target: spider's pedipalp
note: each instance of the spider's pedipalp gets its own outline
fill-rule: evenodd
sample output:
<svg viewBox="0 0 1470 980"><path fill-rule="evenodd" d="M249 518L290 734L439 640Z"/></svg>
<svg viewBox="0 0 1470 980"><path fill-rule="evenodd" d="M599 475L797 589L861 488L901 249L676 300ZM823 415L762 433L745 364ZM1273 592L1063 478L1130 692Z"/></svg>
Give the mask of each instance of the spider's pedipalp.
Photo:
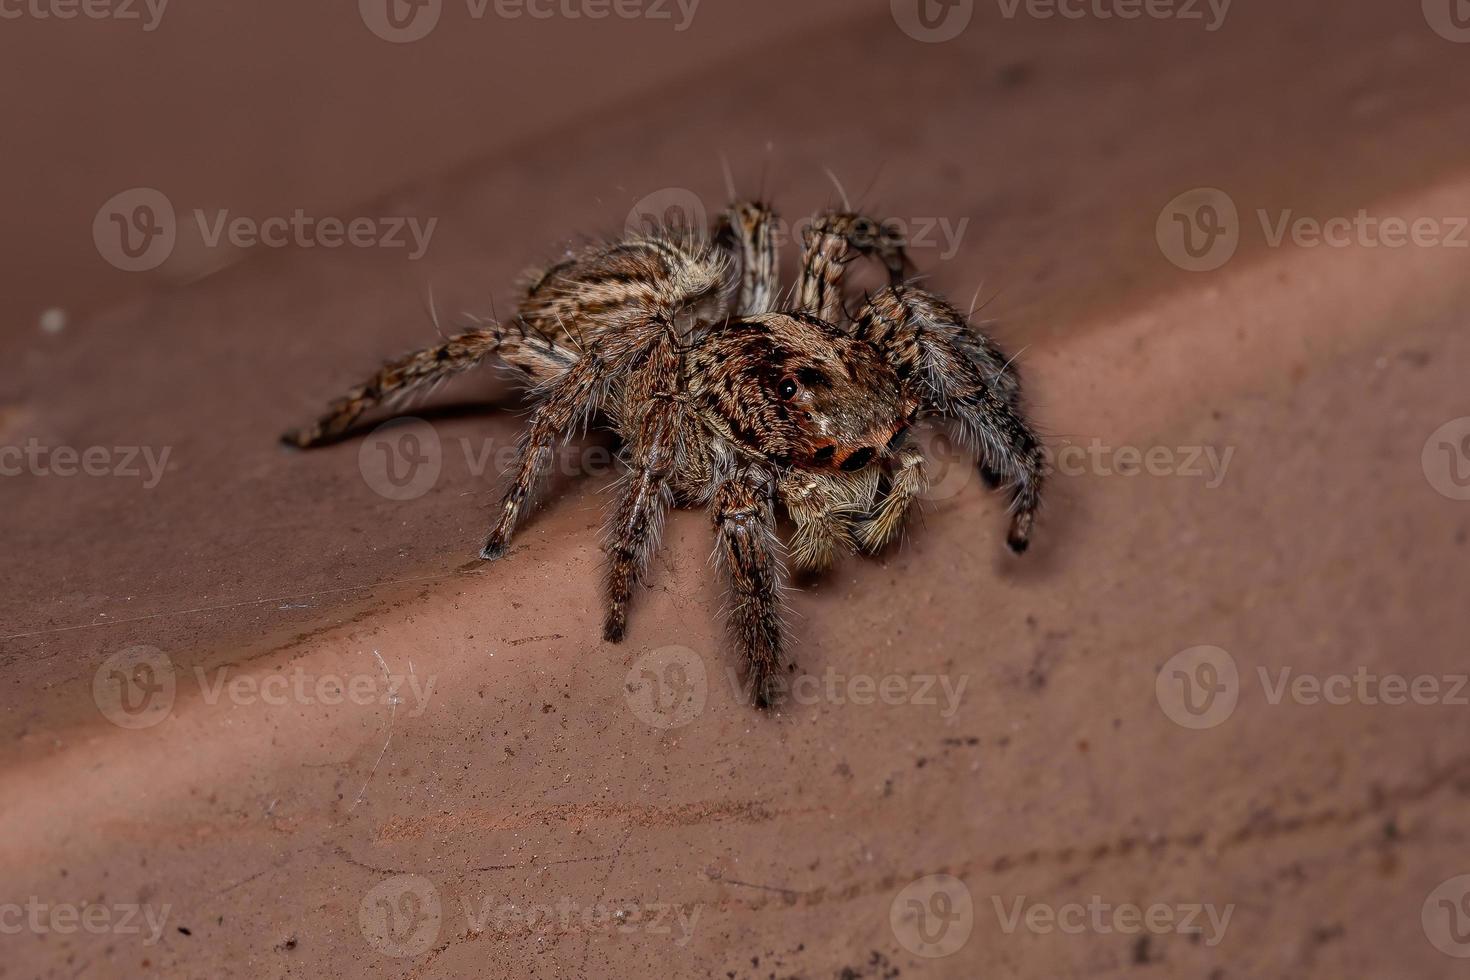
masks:
<svg viewBox="0 0 1470 980"><path fill-rule="evenodd" d="M846 212L828 212L819 215L805 233L802 268L797 287L796 306L818 316L830 323L837 324L844 320L843 283L847 264L860 256L874 257L884 265L893 284L901 280L909 264L903 240L882 222L864 215Z"/></svg>
<svg viewBox="0 0 1470 980"><path fill-rule="evenodd" d="M879 470L875 467L850 474L794 470L783 477L778 487L780 498L795 527L788 550L795 569L804 572L821 572L829 568L837 558L856 551L859 545L858 525L872 509L878 493Z"/></svg>
<svg viewBox="0 0 1470 980"><path fill-rule="evenodd" d="M779 252L776 236L777 215L767 204L756 201L740 201L733 204L721 217L716 229L716 241L735 256L741 277L735 312L740 317L773 311L776 307L779 284L778 264Z"/></svg>
<svg viewBox="0 0 1470 980"><path fill-rule="evenodd" d="M913 446L905 446L893 456L894 466L887 491L869 517L858 524L856 531L857 540L867 554L876 554L897 537L903 526L911 506L929 488L925 466L926 460L921 450Z"/></svg>

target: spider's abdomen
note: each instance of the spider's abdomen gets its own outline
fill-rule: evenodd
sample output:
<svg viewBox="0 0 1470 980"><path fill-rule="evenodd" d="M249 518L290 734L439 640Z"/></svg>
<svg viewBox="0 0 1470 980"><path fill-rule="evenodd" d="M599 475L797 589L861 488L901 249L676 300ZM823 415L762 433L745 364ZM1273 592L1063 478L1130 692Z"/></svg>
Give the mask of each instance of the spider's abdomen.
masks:
<svg viewBox="0 0 1470 980"><path fill-rule="evenodd" d="M637 238L588 248L537 274L518 310L520 318L530 329L578 347L599 337L643 326L651 317L671 322L713 313L723 302L731 272L726 254L700 243L677 243L657 238Z"/></svg>

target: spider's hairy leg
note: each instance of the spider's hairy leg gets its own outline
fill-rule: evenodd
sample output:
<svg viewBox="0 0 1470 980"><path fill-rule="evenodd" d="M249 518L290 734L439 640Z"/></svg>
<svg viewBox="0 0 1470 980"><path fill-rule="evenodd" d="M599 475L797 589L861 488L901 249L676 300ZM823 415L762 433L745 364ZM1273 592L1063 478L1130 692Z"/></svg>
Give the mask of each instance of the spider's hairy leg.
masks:
<svg viewBox="0 0 1470 980"><path fill-rule="evenodd" d="M917 447L907 446L895 453L888 490L870 516L856 527L857 539L866 553L875 554L895 538L901 529L911 506L928 488L925 456Z"/></svg>
<svg viewBox="0 0 1470 980"><path fill-rule="evenodd" d="M1021 399L1021 380L1016 366L996 342L970 323L969 318L938 294L914 286L897 284L876 292L858 316L855 334L897 353L910 368L918 368L926 357L934 366L942 367L946 357L933 344L944 344L973 362L987 381L997 389L1003 399L1019 410Z"/></svg>
<svg viewBox="0 0 1470 980"><path fill-rule="evenodd" d="M627 390L627 372L676 324L723 303L729 259L707 244L636 237L606 245L590 247L543 273L531 287L518 309L519 320L558 351L563 340L576 346L577 360L537 388L540 399L518 452L513 479L505 495L500 518L489 535L480 557L493 561L505 553L519 517L532 494L557 438L589 419L601 407L609 392ZM542 356L542 368L552 371L569 358ZM537 357L534 342L513 352L518 359ZM521 366L535 377L537 365Z"/></svg>
<svg viewBox="0 0 1470 980"><path fill-rule="evenodd" d="M923 399L923 414L949 419L963 442L979 453L981 473L1011 488L1012 518L1007 543L1014 552L1025 552L1041 501L1044 467L1041 443L1021 409L1020 383L1012 367L996 345L969 325L966 318L940 297L912 287L892 286L879 291L857 317L853 335L879 346L902 383Z"/></svg>
<svg viewBox="0 0 1470 980"><path fill-rule="evenodd" d="M756 201L741 201L733 204L721 217L716 229L716 242L736 256L741 275L736 311L738 316L746 316L775 310L779 286L778 247L776 236L777 215L767 204Z"/></svg>
<svg viewBox="0 0 1470 980"><path fill-rule="evenodd" d="M830 323L841 323L843 309L843 283L846 265L860 255L878 258L888 272L890 281L895 284L902 279L908 266L908 260L902 239L890 227L875 219L859 214L844 212L828 212L817 216L805 233L802 267L797 292L797 307L813 313Z"/></svg>
<svg viewBox="0 0 1470 980"><path fill-rule="evenodd" d="M752 473L730 477L717 488L711 503L713 521L718 538L717 552L730 586L728 621L745 666L746 682L757 707L771 708L777 696L777 680L782 667L783 629L780 614L781 569L777 549L771 493L764 476Z"/></svg>
<svg viewBox="0 0 1470 980"><path fill-rule="evenodd" d="M831 474L794 470L781 480L778 490L782 501L795 526L789 545L789 553L793 566L800 572L819 572L828 570L837 558L857 550L856 524L870 508L876 497L879 475L876 466L851 474Z"/></svg>
<svg viewBox="0 0 1470 980"><path fill-rule="evenodd" d="M624 639L630 598L658 544L665 516L673 498L670 482L680 467L683 454L681 409L676 393L680 380L680 356L677 337L669 330L651 348L648 358L631 379L625 396L624 431L630 430L629 451L632 467L623 497L608 527L606 546L609 561L605 585L607 611L604 626L604 640L616 643Z"/></svg>
<svg viewBox="0 0 1470 980"><path fill-rule="evenodd" d="M608 364L596 349L582 354L569 369L543 386L539 402L531 415L530 425L521 439L513 467L513 477L503 497L500 518L492 529L480 554L482 559L495 560L505 555L519 517L532 496L557 439L568 435L600 407L612 372Z"/></svg>
<svg viewBox="0 0 1470 980"><path fill-rule="evenodd" d="M501 327L476 329L459 334L436 346L417 351L387 363L369 379L332 403L326 413L310 426L285 433L281 438L286 444L302 448L319 446L333 441L340 436L367 410L381 403L405 396L475 366L499 349L506 334Z"/></svg>

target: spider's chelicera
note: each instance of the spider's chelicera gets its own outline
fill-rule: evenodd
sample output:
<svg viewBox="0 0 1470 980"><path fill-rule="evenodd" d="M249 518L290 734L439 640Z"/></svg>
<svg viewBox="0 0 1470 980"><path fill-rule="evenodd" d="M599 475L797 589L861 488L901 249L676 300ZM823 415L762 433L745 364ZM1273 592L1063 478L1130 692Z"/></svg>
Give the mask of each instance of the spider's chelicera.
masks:
<svg viewBox="0 0 1470 980"><path fill-rule="evenodd" d="M1039 504L1044 471L1041 445L1021 410L1019 381L1003 353L945 299L902 281L907 262L901 243L871 234L875 221L840 211L819 216L804 237L800 277L787 303L779 295L774 211L762 203L737 203L722 217L712 240L670 233L587 247L534 277L512 322L477 328L395 361L335 402L316 424L283 437L292 446L311 447L337 440L368 408L424 388L497 355L528 378L535 403L495 522L480 556L492 560L503 557L557 444L598 416L620 434L628 473L606 533L606 640L623 640L631 595L650 562L668 507L708 506L730 592L728 618L757 705L771 704L783 664L782 549L775 534L778 504L793 522L788 556L800 570L821 570L846 551L877 552L897 536L912 505L926 490L924 456L906 440L912 425L925 418L941 418L976 456L988 484L1006 487L1011 497L1010 549L1025 551ZM891 281L848 317L844 301L845 267L863 255L882 261Z"/></svg>

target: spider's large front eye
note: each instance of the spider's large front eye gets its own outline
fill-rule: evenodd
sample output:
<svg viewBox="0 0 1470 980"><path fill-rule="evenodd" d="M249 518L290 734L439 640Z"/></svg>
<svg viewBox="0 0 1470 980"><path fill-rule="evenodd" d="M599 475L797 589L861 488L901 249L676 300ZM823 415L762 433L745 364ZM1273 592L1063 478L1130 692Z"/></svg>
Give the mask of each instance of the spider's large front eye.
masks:
<svg viewBox="0 0 1470 980"><path fill-rule="evenodd" d="M794 378L788 376L780 381L778 388L778 393L781 399L789 401L797 395L798 385Z"/></svg>

